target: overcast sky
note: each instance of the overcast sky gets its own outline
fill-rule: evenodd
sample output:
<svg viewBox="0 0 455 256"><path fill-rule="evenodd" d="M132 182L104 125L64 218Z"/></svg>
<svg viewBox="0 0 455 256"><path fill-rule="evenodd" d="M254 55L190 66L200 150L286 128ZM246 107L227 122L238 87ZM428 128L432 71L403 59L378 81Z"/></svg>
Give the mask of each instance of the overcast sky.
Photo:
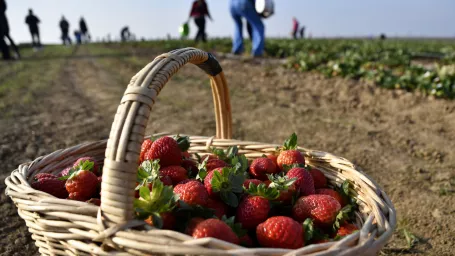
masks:
<svg viewBox="0 0 455 256"><path fill-rule="evenodd" d="M455 37L455 0L383 0L377 1L367 0L275 0L276 6L276 14L265 21L267 36L280 37L289 36L292 16L296 16L307 28L307 32L315 37L356 36L369 36L385 33L389 36L402 36ZM9 19L12 35L15 40L21 42L26 42L30 40L28 28L24 22L29 8L33 9L42 22L40 26L42 41L46 43L59 42L60 34L58 23L62 15L66 16L71 25L71 31L77 30L79 18L84 16L88 24L89 29L94 39L103 37L110 33L112 38L119 37L120 28L125 25L129 25L131 31L139 38L164 38L169 33L174 37L178 36L178 27L187 19L192 1L188 0L12 0L6 0L8 5L7 15ZM207 0L208 5L215 22L207 24L207 32L209 36L231 36L234 30L232 19L228 10L229 0ZM191 22L191 33L195 34L196 27Z"/></svg>

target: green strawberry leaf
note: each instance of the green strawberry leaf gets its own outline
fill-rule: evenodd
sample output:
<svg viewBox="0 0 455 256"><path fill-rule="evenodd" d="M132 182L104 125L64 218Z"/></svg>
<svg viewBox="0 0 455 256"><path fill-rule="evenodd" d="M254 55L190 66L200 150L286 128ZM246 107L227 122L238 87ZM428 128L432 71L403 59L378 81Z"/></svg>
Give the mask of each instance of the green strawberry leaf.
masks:
<svg viewBox="0 0 455 256"><path fill-rule="evenodd" d="M271 181L269 187L275 188L280 191L286 190L291 186L294 184L297 179L298 178L291 178L287 177L283 172L280 176L280 174L272 175L274 174L267 174L268 179Z"/></svg>
<svg viewBox="0 0 455 256"><path fill-rule="evenodd" d="M297 148L297 136L294 132L287 140L286 139L283 145L283 150L292 150Z"/></svg>
<svg viewBox="0 0 455 256"><path fill-rule="evenodd" d="M203 162L200 164L198 166L199 171L196 177L197 180L204 181L204 180L208 173L207 170L206 166L208 161L208 157L206 158L205 158Z"/></svg>
<svg viewBox="0 0 455 256"><path fill-rule="evenodd" d="M214 217L215 210L198 205L190 205L186 203L183 201L179 200L178 202L179 208L175 211L178 213L183 213L186 217L190 219L194 217L201 217L205 219L211 218Z"/></svg>
<svg viewBox="0 0 455 256"><path fill-rule="evenodd" d="M87 160L83 161L85 162L79 164L77 168L80 170L93 171L94 163L94 162Z"/></svg>
<svg viewBox="0 0 455 256"><path fill-rule="evenodd" d="M245 192L248 194L255 196L260 196L265 198L269 200L274 200L278 198L280 194L280 193L276 188L268 187L263 183L259 185L253 184L255 183L250 183L250 185L248 189L245 189Z"/></svg>
<svg viewBox="0 0 455 256"><path fill-rule="evenodd" d="M226 156L229 159L231 159L238 155L238 147L236 146L232 146L230 147L229 147L227 151Z"/></svg>
<svg viewBox="0 0 455 256"><path fill-rule="evenodd" d="M221 191L220 194L220 196L223 202L224 202L228 205L232 207L237 207L239 203L238 197L233 192L225 191Z"/></svg>
<svg viewBox="0 0 455 256"><path fill-rule="evenodd" d="M224 161L227 159L227 156L225 152L223 151L225 150L214 148L216 147L212 147L211 150L211 152L215 155L220 159Z"/></svg>
<svg viewBox="0 0 455 256"><path fill-rule="evenodd" d="M235 223L235 216L228 218L224 215L223 215L221 219L224 222L230 227L239 238L242 237L247 234L247 230L243 229L241 223Z"/></svg>
<svg viewBox="0 0 455 256"><path fill-rule="evenodd" d="M178 135L177 136L173 138L176 140L181 151L183 152L187 151L190 147L190 141L188 136L184 136L182 137Z"/></svg>
<svg viewBox="0 0 455 256"><path fill-rule="evenodd" d="M340 227L340 226L348 220L350 219L352 213L353 215L354 211L354 207L352 205L348 204L340 210L336 217L336 219L333 225L333 230L336 232Z"/></svg>
<svg viewBox="0 0 455 256"><path fill-rule="evenodd" d="M153 222L153 226L160 229L163 227L163 220L160 215L161 214L154 213L151 215Z"/></svg>
<svg viewBox="0 0 455 256"><path fill-rule="evenodd" d="M139 193L140 197L147 201L151 200L150 193L150 191L148 187L146 186L144 186L139 189Z"/></svg>
<svg viewBox="0 0 455 256"><path fill-rule="evenodd" d="M201 161L201 157L198 153L194 153L194 154L196 157L198 163L202 162Z"/></svg>
<svg viewBox="0 0 455 256"><path fill-rule="evenodd" d="M307 244L313 239L314 231L314 226L313 221L311 218L307 218L303 223L304 231L305 244Z"/></svg>

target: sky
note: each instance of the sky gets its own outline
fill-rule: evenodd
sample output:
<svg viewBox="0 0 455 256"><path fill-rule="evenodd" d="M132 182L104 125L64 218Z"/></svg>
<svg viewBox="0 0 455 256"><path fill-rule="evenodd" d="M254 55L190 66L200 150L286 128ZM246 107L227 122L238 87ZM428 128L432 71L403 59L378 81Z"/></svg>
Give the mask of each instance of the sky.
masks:
<svg viewBox="0 0 455 256"><path fill-rule="evenodd" d="M455 0L382 0L378 1L368 0L275 0L275 15L265 20L266 36L271 37L289 37L292 24L291 20L294 15L307 29L307 33L311 33L313 37L353 37L376 36L383 32L390 37L455 37ZM41 20L40 30L42 43L59 43L60 35L58 24L62 14L69 20L71 32L77 29L80 17L84 16L93 39L102 38L111 33L111 38L119 38L120 30L123 26L128 25L137 38L155 39L164 38L169 34L173 37L178 37L178 27L187 20L192 0L6 0L8 5L7 16L9 20L12 37L19 42L27 42L31 40L28 28L24 21L30 7ZM208 6L214 21L207 24L207 33L209 37L223 37L232 36L234 29L234 25L229 12L229 0L207 0ZM196 32L196 26L191 22L190 32L193 37Z"/></svg>

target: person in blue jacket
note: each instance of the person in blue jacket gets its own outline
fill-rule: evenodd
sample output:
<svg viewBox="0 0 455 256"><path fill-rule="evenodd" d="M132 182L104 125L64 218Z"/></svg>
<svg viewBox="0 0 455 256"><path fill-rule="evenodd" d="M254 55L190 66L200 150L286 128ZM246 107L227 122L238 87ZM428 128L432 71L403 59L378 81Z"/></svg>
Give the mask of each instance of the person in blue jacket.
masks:
<svg viewBox="0 0 455 256"><path fill-rule="evenodd" d="M256 12L254 0L230 0L230 9L231 15L234 20L235 24L235 31L233 43L233 47L232 52L235 54L241 54L244 50L243 38L242 17L246 19L249 24L251 24L253 41L253 50L252 55L256 57L262 56L263 54L265 42L265 30L264 25L259 14Z"/></svg>

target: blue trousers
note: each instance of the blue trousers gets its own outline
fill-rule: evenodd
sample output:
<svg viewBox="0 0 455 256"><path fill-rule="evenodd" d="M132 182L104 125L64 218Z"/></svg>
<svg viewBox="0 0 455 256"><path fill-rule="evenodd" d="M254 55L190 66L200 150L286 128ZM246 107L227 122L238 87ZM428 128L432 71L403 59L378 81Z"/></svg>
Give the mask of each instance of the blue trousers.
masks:
<svg viewBox="0 0 455 256"><path fill-rule="evenodd" d="M257 13L253 4L251 0L230 0L230 10L236 26L235 30L232 53L236 54L240 54L244 51L243 38L243 31L242 16L250 23L252 27L253 45L253 49L252 56L261 56L263 55L265 40L265 29L260 17Z"/></svg>

